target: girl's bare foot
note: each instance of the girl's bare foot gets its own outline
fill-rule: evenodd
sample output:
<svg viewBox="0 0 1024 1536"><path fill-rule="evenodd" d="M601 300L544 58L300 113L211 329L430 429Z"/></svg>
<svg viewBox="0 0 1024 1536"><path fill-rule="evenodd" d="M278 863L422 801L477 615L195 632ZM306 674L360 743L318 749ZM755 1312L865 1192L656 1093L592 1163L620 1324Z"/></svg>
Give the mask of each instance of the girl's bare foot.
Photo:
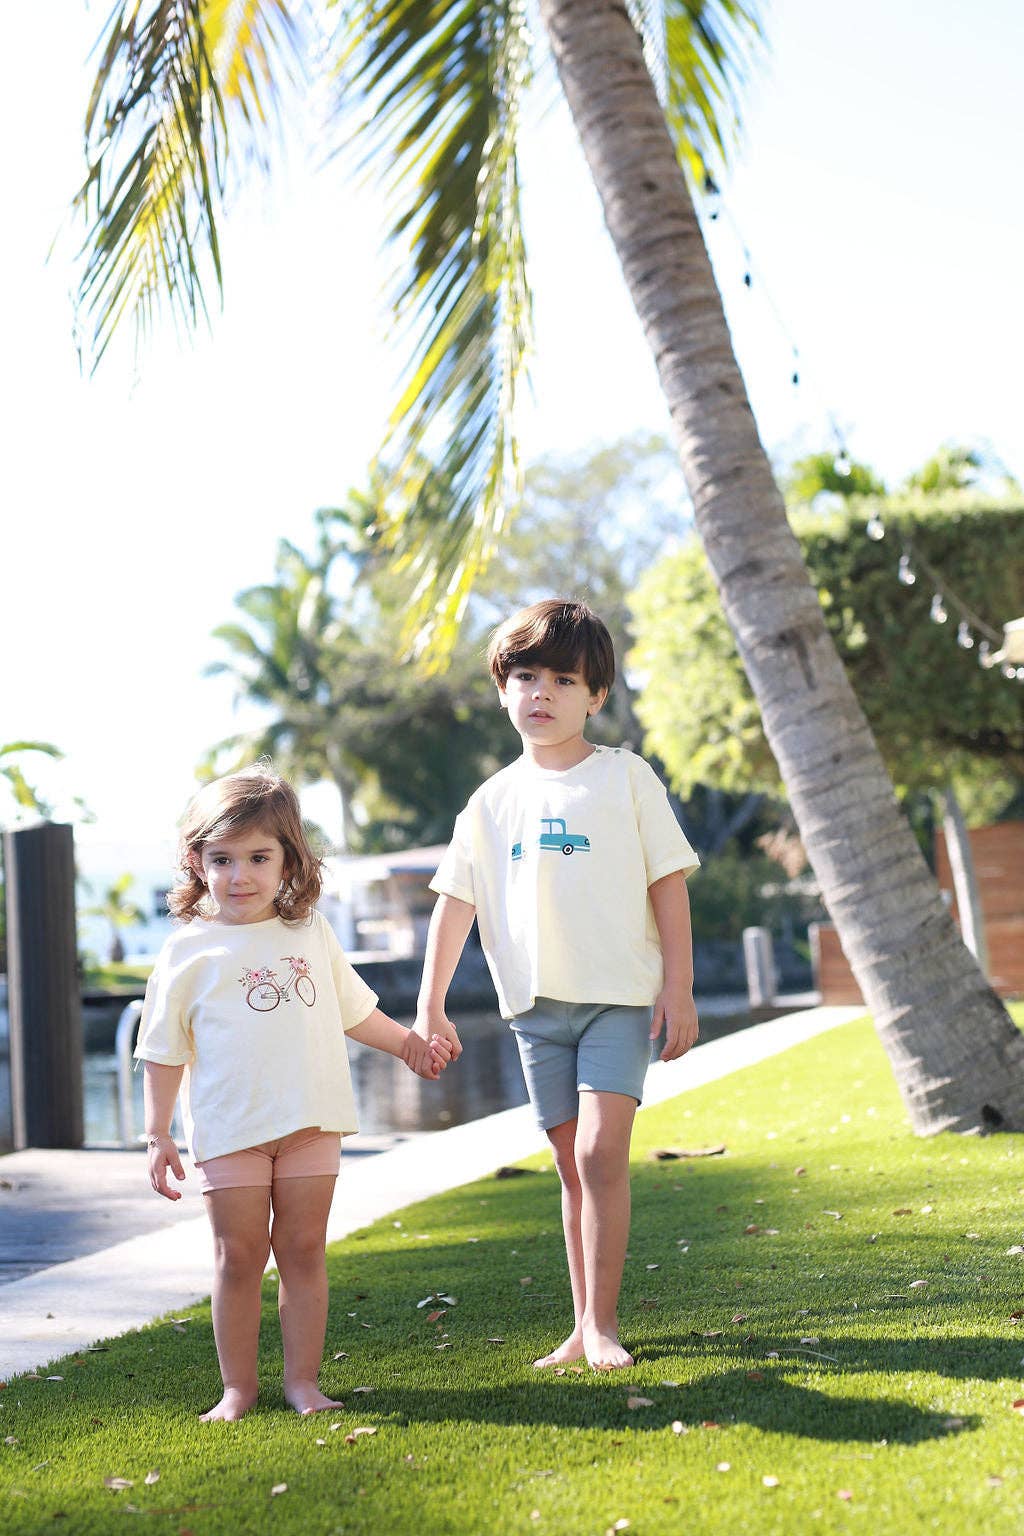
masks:
<svg viewBox="0 0 1024 1536"><path fill-rule="evenodd" d="M321 1392L316 1382L299 1382L292 1384L286 1384L284 1394L287 1402L300 1414L305 1415L326 1409L343 1407L344 1403L329 1398Z"/></svg>
<svg viewBox="0 0 1024 1536"><path fill-rule="evenodd" d="M584 1356L584 1349L582 1329L575 1329L571 1335L556 1349L543 1357L536 1359L533 1363L535 1368L542 1368L575 1362Z"/></svg>
<svg viewBox="0 0 1024 1536"><path fill-rule="evenodd" d="M585 1341L585 1353L588 1362L594 1370L612 1370L628 1368L634 1365L634 1359L620 1343L615 1334L596 1331L587 1335Z"/></svg>
<svg viewBox="0 0 1024 1536"><path fill-rule="evenodd" d="M255 1389L248 1391L232 1387L227 1387L222 1398L213 1408L199 1416L202 1422L220 1421L237 1421L257 1402L257 1393Z"/></svg>

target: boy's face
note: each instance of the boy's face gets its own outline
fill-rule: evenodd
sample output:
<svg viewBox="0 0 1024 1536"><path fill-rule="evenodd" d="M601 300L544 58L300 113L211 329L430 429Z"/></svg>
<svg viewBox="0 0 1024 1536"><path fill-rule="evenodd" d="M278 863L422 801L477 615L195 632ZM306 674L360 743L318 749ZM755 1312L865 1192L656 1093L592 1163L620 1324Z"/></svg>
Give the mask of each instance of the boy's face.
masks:
<svg viewBox="0 0 1024 1536"><path fill-rule="evenodd" d="M544 665L523 663L513 666L503 688L499 686L499 698L511 721L527 748L542 752L565 747L581 739L587 719L599 711L607 695L606 688L592 693L581 671L558 671Z"/></svg>

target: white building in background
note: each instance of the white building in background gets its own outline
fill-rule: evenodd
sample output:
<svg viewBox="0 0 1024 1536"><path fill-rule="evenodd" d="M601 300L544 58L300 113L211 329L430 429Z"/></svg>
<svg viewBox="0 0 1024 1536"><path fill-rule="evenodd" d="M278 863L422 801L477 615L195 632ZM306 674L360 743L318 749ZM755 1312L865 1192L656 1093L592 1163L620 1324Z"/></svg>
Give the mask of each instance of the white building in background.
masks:
<svg viewBox="0 0 1024 1536"><path fill-rule="evenodd" d="M436 898L428 886L448 845L443 844L395 853L363 856L334 856L324 860L324 894L319 905L349 956L372 955L376 958L411 958L423 954L429 918Z"/></svg>

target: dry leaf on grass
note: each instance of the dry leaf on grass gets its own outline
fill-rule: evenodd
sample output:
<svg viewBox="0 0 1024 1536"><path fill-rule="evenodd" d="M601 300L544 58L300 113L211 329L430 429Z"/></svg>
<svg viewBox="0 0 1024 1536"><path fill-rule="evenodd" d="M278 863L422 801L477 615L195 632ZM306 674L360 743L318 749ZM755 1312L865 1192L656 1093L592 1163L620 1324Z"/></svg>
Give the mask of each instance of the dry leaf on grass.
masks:
<svg viewBox="0 0 1024 1536"><path fill-rule="evenodd" d="M134 1486L133 1480L128 1479L118 1476L108 1476L103 1479L104 1486L113 1491L122 1491Z"/></svg>
<svg viewBox="0 0 1024 1536"><path fill-rule="evenodd" d="M773 1488L779 1486L780 1482L779 1477L772 1475L764 1475L762 1478L762 1484L767 1488Z"/></svg>
<svg viewBox="0 0 1024 1536"><path fill-rule="evenodd" d="M643 1396L631 1396L627 1397L627 1408L633 1410L653 1406L655 1401Z"/></svg>
<svg viewBox="0 0 1024 1536"><path fill-rule="evenodd" d="M929 1282L924 1279L919 1279L909 1283L909 1289L914 1289L926 1287Z"/></svg>
<svg viewBox="0 0 1024 1536"><path fill-rule="evenodd" d="M688 1432L686 1426L679 1420L672 1421L671 1428L672 1432L676 1435L681 1435Z"/></svg>
<svg viewBox="0 0 1024 1536"><path fill-rule="evenodd" d="M911 1208L907 1207L902 1207L893 1210L892 1214L899 1217L912 1215L913 1213Z"/></svg>
<svg viewBox="0 0 1024 1536"><path fill-rule="evenodd" d="M727 1461L721 1461L716 1466L716 1470L722 1474L731 1470L731 1464Z"/></svg>
<svg viewBox="0 0 1024 1536"><path fill-rule="evenodd" d="M270 1491L270 1496L274 1497L286 1492L288 1487L287 1483L278 1483L280 1484L273 1485Z"/></svg>
<svg viewBox="0 0 1024 1536"><path fill-rule="evenodd" d="M151 1469L146 1475L143 1482L148 1486L155 1484L160 1478L160 1473L159 1469Z"/></svg>
<svg viewBox="0 0 1024 1536"><path fill-rule="evenodd" d="M837 1490L837 1496L839 1499L847 1502L852 1500L853 1496L852 1490L844 1489Z"/></svg>
<svg viewBox="0 0 1024 1536"><path fill-rule="evenodd" d="M372 1386L365 1385L352 1388L353 1393L362 1393L364 1394L371 1393L376 1389Z"/></svg>
<svg viewBox="0 0 1024 1536"><path fill-rule="evenodd" d="M359 1437L366 1435L375 1435L377 1432L377 1426L364 1426L356 1428L345 1436L345 1444L354 1444Z"/></svg>
<svg viewBox="0 0 1024 1536"><path fill-rule="evenodd" d="M649 1155L652 1160L667 1161L709 1157L721 1155L727 1151L725 1143L702 1148L690 1149L678 1149L664 1148L652 1150Z"/></svg>

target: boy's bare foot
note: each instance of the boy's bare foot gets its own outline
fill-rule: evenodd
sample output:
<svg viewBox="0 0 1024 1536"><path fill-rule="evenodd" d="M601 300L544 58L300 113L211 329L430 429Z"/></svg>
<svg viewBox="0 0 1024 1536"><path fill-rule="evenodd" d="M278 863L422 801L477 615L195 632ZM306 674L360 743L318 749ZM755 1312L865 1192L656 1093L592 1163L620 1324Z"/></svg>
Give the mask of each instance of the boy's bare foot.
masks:
<svg viewBox="0 0 1024 1536"><path fill-rule="evenodd" d="M533 1363L536 1369L575 1362L584 1356L584 1348L582 1330L576 1329L564 1342L553 1351L543 1357L536 1359Z"/></svg>
<svg viewBox="0 0 1024 1536"><path fill-rule="evenodd" d="M238 1388L225 1388L223 1398L212 1408L200 1416L200 1421L206 1422L219 1421L237 1421L251 1408L255 1405L257 1398L257 1391L245 1392Z"/></svg>
<svg viewBox="0 0 1024 1536"><path fill-rule="evenodd" d="M284 1394L287 1402L301 1415L306 1415L326 1409L343 1407L344 1403L329 1398L321 1392L316 1382L299 1382L285 1386Z"/></svg>
<svg viewBox="0 0 1024 1536"><path fill-rule="evenodd" d="M587 1336L585 1343L585 1353L588 1362L594 1370L612 1370L628 1368L634 1365L634 1359L622 1345L614 1333L608 1334L596 1332Z"/></svg>

